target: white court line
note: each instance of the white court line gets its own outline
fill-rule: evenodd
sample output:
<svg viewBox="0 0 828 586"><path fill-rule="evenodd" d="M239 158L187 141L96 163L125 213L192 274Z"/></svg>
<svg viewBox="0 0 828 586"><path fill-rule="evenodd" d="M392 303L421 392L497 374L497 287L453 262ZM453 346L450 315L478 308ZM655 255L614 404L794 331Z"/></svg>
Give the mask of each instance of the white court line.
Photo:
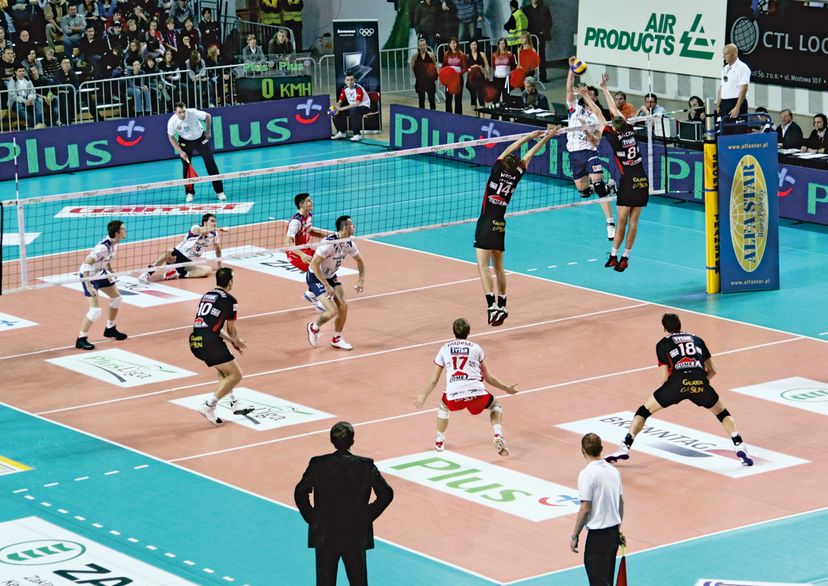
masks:
<svg viewBox="0 0 828 586"><path fill-rule="evenodd" d="M252 491L212 477L205 474L179 465L117 442L80 429L64 423L48 419L39 415L30 413L0 401L0 405L22 414L33 417L49 424L54 425L119 448L157 462L168 465L185 473L190 474L258 499L298 513L298 509L294 506L283 503L276 500L256 493ZM441 559L406 547L384 538L375 535L375 540L380 541L410 552L450 568L487 580L493 584L500 584L499 581L474 571ZM86 517L74 516L80 521L84 521ZM33 499L32 495L25 495L24 498Z"/></svg>
<svg viewBox="0 0 828 586"><path fill-rule="evenodd" d="M428 346L443 344L454 338L445 338L423 342L361 354L351 354L337 358L262 371L244 375L244 380L252 378L307 368L371 357ZM597 311L504 328L499 328L470 335L471 338L487 336L546 325L641 307L648 304L640 303L621 307ZM207 381L185 385L134 395L40 412L35 413L39 415L46 415L142 398L215 384L215 379Z"/></svg>
<svg viewBox="0 0 828 586"><path fill-rule="evenodd" d="M722 530L659 545L626 554L631 557L636 555L703 539L763 525L791 519L820 512L828 511L828 507L822 507L812 510L795 513ZM523 582L557 574L573 570L583 570L583 563L578 565L549 572L535 575L503 583L502 586L507 586Z"/></svg>
<svg viewBox="0 0 828 586"><path fill-rule="evenodd" d="M402 294L472 282L479 281L479 277L464 279L406 289L356 297L348 299L348 303L351 303ZM309 305L248 315L240 317L238 321L308 310ZM0 356L0 361L75 348L75 345L51 348L7 356ZM189 324L184 326L180 326L158 330L136 334L130 334L130 339L178 331L191 329L193 325ZM95 340L96 345L115 342L111 339Z"/></svg>
<svg viewBox="0 0 828 586"><path fill-rule="evenodd" d="M521 396L543 391L639 372L658 368L657 364L641 367L586 377L538 387L519 392L515 395L503 394L495 396L499 399ZM318 430L239 446L171 459L170 462L179 462L237 451L250 448L263 446L330 432L330 427ZM406 413L352 424L354 428L358 427L401 419L428 413L437 412L436 408L413 411ZM800 336L795 338L791 338L719 352L717 355L732 354L754 350L760 348L797 341L805 338Z"/></svg>

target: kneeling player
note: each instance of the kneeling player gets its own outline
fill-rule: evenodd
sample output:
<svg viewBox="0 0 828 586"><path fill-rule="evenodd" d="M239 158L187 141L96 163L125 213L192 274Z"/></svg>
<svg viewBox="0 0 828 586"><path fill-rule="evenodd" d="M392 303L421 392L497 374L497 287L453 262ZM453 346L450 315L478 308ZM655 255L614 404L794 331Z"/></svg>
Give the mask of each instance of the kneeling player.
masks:
<svg viewBox="0 0 828 586"><path fill-rule="evenodd" d="M189 342L191 351L196 358L217 369L219 382L216 391L202 406L199 411L212 424L218 426L224 422L216 415L217 402L229 394L229 409L236 415L247 415L253 411L254 407L245 407L239 404L232 393L242 378L242 372L226 345L225 340L230 342L241 354L246 347L245 341L240 337L236 324L237 316L237 300L229 293L233 285L232 268L221 268L216 271L216 287L202 296L198 308ZM226 324L227 332L223 329Z"/></svg>
<svg viewBox="0 0 828 586"><path fill-rule="evenodd" d="M434 361L436 366L424 392L418 395L414 405L420 409L435 387L444 369L446 369L446 388L438 407L435 449L439 451L445 450L445 433L447 429L450 412L467 409L472 415L476 415L489 408L494 435L493 444L501 456L506 456L510 452L502 433L502 409L500 403L484 388L483 381L510 394L516 394L516 385L508 386L499 381L484 365L484 352L480 346L467 340L470 330L470 324L465 318L458 318L453 323L454 340L444 345L439 351Z"/></svg>
<svg viewBox="0 0 828 586"><path fill-rule="evenodd" d="M217 259L221 259L221 249L218 231L227 231L227 228L217 228L216 215L207 213L202 216L201 225L193 225L190 230L176 247L169 251L165 252L138 278L141 283L155 282L183 278L204 278L210 275L211 271L210 266L203 264L191 264L179 266L168 270L159 270L155 268L170 264L188 263L201 258L208 247L213 246ZM221 267L220 260L217 267Z"/></svg>

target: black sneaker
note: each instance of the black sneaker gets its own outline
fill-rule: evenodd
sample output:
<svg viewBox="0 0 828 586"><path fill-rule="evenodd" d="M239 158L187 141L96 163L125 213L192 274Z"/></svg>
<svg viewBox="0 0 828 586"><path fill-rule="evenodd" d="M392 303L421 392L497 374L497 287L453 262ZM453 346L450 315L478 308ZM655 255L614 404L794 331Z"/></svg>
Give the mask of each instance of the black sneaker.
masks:
<svg viewBox="0 0 828 586"><path fill-rule="evenodd" d="M104 337L110 338L114 338L116 340L121 341L127 339L127 335L117 330L116 325L111 327L107 327L104 331Z"/></svg>
<svg viewBox="0 0 828 586"><path fill-rule="evenodd" d="M617 265L613 269L618 272L622 272L627 269L629 265L629 261L628 257L622 256L618 261Z"/></svg>
<svg viewBox="0 0 828 586"><path fill-rule="evenodd" d="M92 350L96 347L89 342L87 337L78 337L76 340L75 348L85 350Z"/></svg>
<svg viewBox="0 0 828 586"><path fill-rule="evenodd" d="M508 310L504 307L500 307L496 309L496 313L492 319L491 324L494 327L500 326L505 320L508 316Z"/></svg>
<svg viewBox="0 0 828 586"><path fill-rule="evenodd" d="M616 255L609 255L608 259L605 264L605 268L612 268L617 266L618 264L618 260Z"/></svg>

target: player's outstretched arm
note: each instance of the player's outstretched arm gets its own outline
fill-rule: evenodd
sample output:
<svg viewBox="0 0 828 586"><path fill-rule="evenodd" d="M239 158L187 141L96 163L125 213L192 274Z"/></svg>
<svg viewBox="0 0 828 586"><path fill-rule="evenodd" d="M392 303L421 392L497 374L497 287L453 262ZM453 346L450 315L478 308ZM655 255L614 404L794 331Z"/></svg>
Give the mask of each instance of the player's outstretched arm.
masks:
<svg viewBox="0 0 828 586"><path fill-rule="evenodd" d="M610 111L613 116L619 116L623 117L623 113L619 110L615 103L614 98L609 91L607 83L609 79L609 75L605 73L602 76L600 84Z"/></svg>
<svg viewBox="0 0 828 586"><path fill-rule="evenodd" d="M578 89L578 93L583 100L586 107L590 109L597 118L602 129L605 126L607 122L601 110L592 99L588 90L585 86Z"/></svg>
<svg viewBox="0 0 828 586"><path fill-rule="evenodd" d="M497 159L502 159L518 150L522 145L532 140L537 138L543 134L544 130L538 130L523 136L519 139L507 147L501 154Z"/></svg>
<svg viewBox="0 0 828 586"><path fill-rule="evenodd" d="M495 387L511 395L515 394L518 392L516 388L518 384L515 384L508 386L502 382L489 371L484 364L481 364L481 368L485 381Z"/></svg>
<svg viewBox="0 0 828 586"><path fill-rule="evenodd" d="M566 85L566 94L567 106L570 103L575 101L574 82L574 73L570 67L568 70ZM569 63L571 66L576 58L575 56L569 58Z"/></svg>
<svg viewBox="0 0 828 586"><path fill-rule="evenodd" d="M554 132L548 130L542 137L526 154L522 159L524 166L528 167L529 164L532 159L545 145L555 134Z"/></svg>
<svg viewBox="0 0 828 586"><path fill-rule="evenodd" d="M432 374L431 378L428 382L425 390L416 397L415 401L415 405L417 408L421 408L430 394L433 390L438 382L444 367L435 364L435 368Z"/></svg>

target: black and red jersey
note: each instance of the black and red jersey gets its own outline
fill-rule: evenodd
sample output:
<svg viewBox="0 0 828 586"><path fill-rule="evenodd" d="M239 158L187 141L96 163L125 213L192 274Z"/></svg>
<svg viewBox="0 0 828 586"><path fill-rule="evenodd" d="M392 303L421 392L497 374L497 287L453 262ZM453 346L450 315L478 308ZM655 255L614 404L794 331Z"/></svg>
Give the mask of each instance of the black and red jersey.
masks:
<svg viewBox="0 0 828 586"><path fill-rule="evenodd" d="M668 334L657 343L656 352L659 365L666 365L670 372L670 376L706 377L704 362L712 357L702 338L689 333L681 332Z"/></svg>
<svg viewBox="0 0 828 586"><path fill-rule="evenodd" d="M505 218L506 209L517 186L524 174L526 169L525 165L521 160L513 172L507 171L499 158L493 166L488 180L486 184L481 212L481 218L501 221Z"/></svg>
<svg viewBox="0 0 828 586"><path fill-rule="evenodd" d="M202 296L198 308L194 323L194 333L202 333L209 332L218 335L227 320L237 320L237 301L231 294L224 290L217 287Z"/></svg>

